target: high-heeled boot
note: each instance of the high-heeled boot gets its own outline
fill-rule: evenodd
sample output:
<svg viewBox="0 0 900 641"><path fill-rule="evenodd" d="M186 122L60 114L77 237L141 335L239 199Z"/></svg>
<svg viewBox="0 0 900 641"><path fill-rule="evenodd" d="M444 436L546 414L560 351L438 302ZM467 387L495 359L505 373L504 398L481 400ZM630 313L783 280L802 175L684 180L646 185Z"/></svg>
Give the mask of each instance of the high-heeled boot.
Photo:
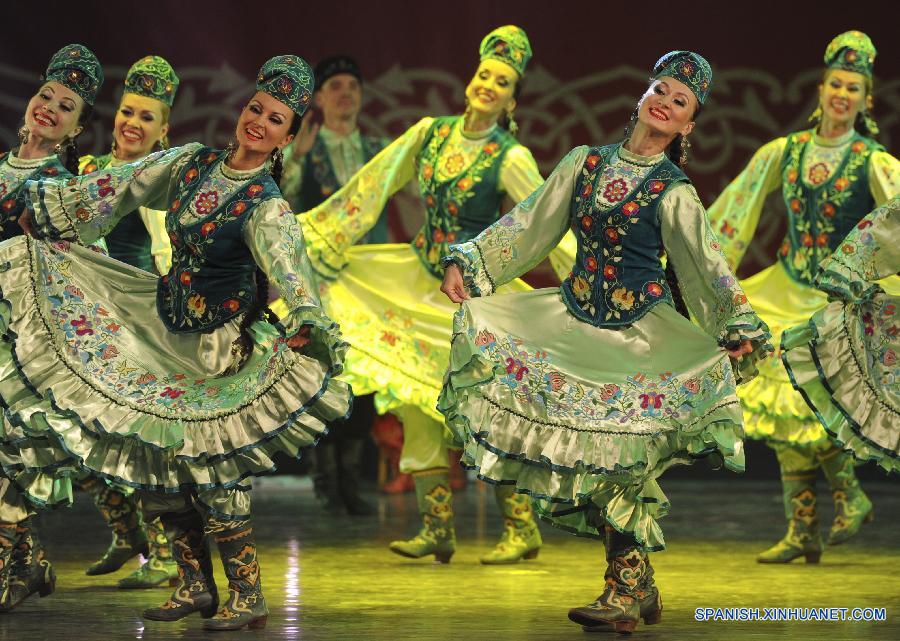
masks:
<svg viewBox="0 0 900 641"><path fill-rule="evenodd" d="M145 610L143 614L146 619L162 621L175 621L199 611L203 618L208 618L214 615L219 603L208 544L204 532L202 518L198 512L192 511L176 514L168 513L163 515L161 519L172 547L174 558L177 564L179 582L169 599L161 606Z"/></svg>
<svg viewBox="0 0 900 641"><path fill-rule="evenodd" d="M257 550L253 537L252 527L249 520L231 521L221 521L210 517L206 530L214 536L228 581L228 596L214 617L204 622L204 629L219 631L238 630L245 627L252 629L260 629L265 627L269 615L261 589L260 570L257 558Z"/></svg>
<svg viewBox="0 0 900 641"><path fill-rule="evenodd" d="M788 530L785 536L773 546L758 555L756 560L760 563L788 563L799 557L805 557L807 563L818 563L822 552L822 544L818 524L815 487L816 469L796 472L782 472L782 484L785 515L788 520Z"/></svg>
<svg viewBox="0 0 900 641"><path fill-rule="evenodd" d="M51 564L46 558L45 550L40 540L30 517L16 525L16 540L11 557L11 568L9 584L9 609L17 607L20 603L33 594L39 593L42 598L49 595L55 590L56 576Z"/></svg>
<svg viewBox="0 0 900 641"><path fill-rule="evenodd" d="M391 542L388 548L397 554L410 558L420 558L432 554L439 563L448 563L455 552L456 543L454 526L452 498L447 467L414 474L418 507L424 524L418 534L410 540Z"/></svg>
<svg viewBox="0 0 900 641"><path fill-rule="evenodd" d="M147 560L136 571L120 580L117 585L121 589L147 589L157 587L167 582L170 588L177 586L179 580L178 567L173 557L172 547L166 536L161 520L159 518L145 524L149 545L149 554Z"/></svg>
<svg viewBox="0 0 900 641"><path fill-rule="evenodd" d="M589 605L569 610L568 616L571 621L592 628L610 628L621 633L633 632L639 620L643 619L647 625L659 623L661 619L662 603L652 577L652 570L647 553L638 545L632 535L618 533L608 526L605 534L607 567L604 577L606 582L603 593Z"/></svg>
<svg viewBox="0 0 900 641"><path fill-rule="evenodd" d="M872 502L862 490L855 474L853 460L850 454L836 448L819 456L820 463L833 495L835 510L835 518L830 528L827 544L834 545L844 543L857 533L863 524L874 520L874 510Z"/></svg>
<svg viewBox="0 0 900 641"><path fill-rule="evenodd" d="M12 523L0 522L0 612L4 612L11 609L10 600L10 584L12 565L12 554L16 539L16 524Z"/></svg>
<svg viewBox="0 0 900 641"><path fill-rule="evenodd" d="M504 516L504 532L494 549L480 559L482 564L508 564L515 563L522 559L535 559L543 542L538 527L535 521L530 499L527 495L516 492L513 485L496 485L494 489L496 502Z"/></svg>
<svg viewBox="0 0 900 641"><path fill-rule="evenodd" d="M102 479L90 477L82 481L82 486L92 497L96 506L113 533L112 541L101 559L89 566L86 571L87 575L93 576L107 574L117 571L130 559L140 554L148 555L148 543L134 495L128 496L111 486Z"/></svg>

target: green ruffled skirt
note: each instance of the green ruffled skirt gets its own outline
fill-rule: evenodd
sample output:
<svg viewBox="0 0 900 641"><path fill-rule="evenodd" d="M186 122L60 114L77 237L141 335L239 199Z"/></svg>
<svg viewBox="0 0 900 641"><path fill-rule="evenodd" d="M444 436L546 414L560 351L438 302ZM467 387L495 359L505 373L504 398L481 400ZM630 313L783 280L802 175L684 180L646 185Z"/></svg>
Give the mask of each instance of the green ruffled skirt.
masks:
<svg viewBox="0 0 900 641"><path fill-rule="evenodd" d="M356 245L347 251L348 263L335 281L321 281L320 289L323 305L331 318L339 319L343 336L351 347L347 354L341 379L350 383L356 395L374 393L378 413L384 413L401 406L413 405L442 423L444 419L435 407L449 359L450 340L453 330L453 317L458 308L440 290L441 281L427 270L416 253L407 244ZM500 291L528 291L530 287L518 278Z"/></svg>
<svg viewBox="0 0 900 641"><path fill-rule="evenodd" d="M579 535L598 536L594 509L618 530L630 533L650 549L662 549L665 541L657 520L665 514L669 505L656 480L667 468L708 457L734 471L743 471L742 421L733 366L717 342L666 304L655 305L641 320L621 329L599 328L575 319L567 310L556 288L468 300L456 314L450 364L438 405L457 441L465 446L463 462L489 482L510 484L533 497L540 517Z"/></svg>
<svg viewBox="0 0 900 641"><path fill-rule="evenodd" d="M236 321L207 334L175 334L167 331L156 314L156 277L85 248L65 242L47 243L21 237L0 244L0 334L0 396L5 410L0 436L0 465L7 480L35 506L66 504L71 498L71 478L86 471L130 487L167 493L191 489L205 494L235 497L251 477L274 471L273 456L279 451L295 456L327 431L326 424L347 415L351 401L350 387L334 378L340 374L345 347L337 327L319 309L310 310L302 322L310 327L311 343L299 353L290 350L276 326L259 321L250 328L255 345L251 357L236 374L224 375L234 357L230 348L239 331ZM228 505L243 498L219 500L216 509L225 514L243 512L245 505ZM7 509L18 515L22 509L4 500Z"/></svg>
<svg viewBox="0 0 900 641"><path fill-rule="evenodd" d="M779 443L817 448L828 447L828 434L823 430L818 420L801 395L796 392L779 358L771 358L759 364L759 376L737 389L744 409L744 429L747 437ZM740 283L754 310L770 329L773 343L779 345L784 330L805 322L828 302L826 294L794 281L780 264L776 263Z"/></svg>
<svg viewBox="0 0 900 641"><path fill-rule="evenodd" d="M889 472L900 472L900 297L880 293L865 301L850 303L835 301L816 313L808 323L785 331L782 340L782 358L792 382L814 410L822 424L837 444L863 461L873 461Z"/></svg>

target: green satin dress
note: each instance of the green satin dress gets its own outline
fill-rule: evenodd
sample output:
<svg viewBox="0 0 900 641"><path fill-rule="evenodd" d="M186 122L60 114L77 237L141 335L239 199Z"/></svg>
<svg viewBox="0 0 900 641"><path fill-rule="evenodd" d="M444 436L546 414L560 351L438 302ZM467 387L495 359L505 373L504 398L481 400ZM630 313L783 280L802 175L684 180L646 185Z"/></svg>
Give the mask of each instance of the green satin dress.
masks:
<svg viewBox="0 0 900 641"><path fill-rule="evenodd" d="M831 301L806 323L786 330L782 337L782 359L795 389L800 392L830 436L838 445L862 461L873 461L889 472L900 472L900 299L897 274L900 269L900 199L899 195L865 217L845 239L824 265L816 281L818 289L828 294Z"/></svg>
<svg viewBox="0 0 900 641"><path fill-rule="evenodd" d="M53 242L21 237L0 244L0 330L5 338L0 349L0 393L7 411L0 435L0 463L3 471L0 521L17 522L33 506L57 505L71 500L71 475L88 472L131 487L160 492L192 491L215 513L233 516L249 514L249 477L274 471L277 451L295 456L325 432L326 424L349 413L350 388L338 380L346 347L336 324L321 310L300 227L286 202L278 195L258 199L269 176L265 166L246 171L230 170L221 159L221 153L189 145L152 155L136 163L60 182L28 183L36 226ZM191 265L223 276L209 280L227 297L217 310L233 308L244 291L229 294L235 267L220 260L218 266L203 259L228 230L283 297L289 313L276 325L260 321L251 326L253 353L237 372L234 345L241 316L203 329L215 301L199 294L188 296L184 325L205 331L169 331L160 316L172 314L156 295L167 277L189 283L198 276ZM83 247L103 234L138 205L169 211L167 226L173 239L180 238L171 272L161 279ZM298 352L287 347L286 339L304 327L310 328L311 343ZM219 159L207 174L185 170L201 154ZM201 230L193 237L182 233L189 225ZM174 197L178 193L191 195L182 203ZM228 218L241 215L239 229Z"/></svg>
<svg viewBox="0 0 900 641"><path fill-rule="evenodd" d="M766 327L753 312L726 263L693 187L688 183L671 184L658 200L646 190L648 178L664 156L641 157L619 148L606 168L604 177L592 191L575 187L590 163L588 147L578 147L563 160L539 190L472 241L454 247L447 260L461 265L472 299L465 301L455 319L451 357L439 404L456 439L465 446L463 461L489 482L514 483L518 491L532 495L537 512L551 523L580 535L598 536L594 509L619 531L630 533L649 550L664 548L664 538L657 521L670 506L656 480L668 467L711 455L733 471L744 469L742 418L735 385L756 375L756 361L771 351ZM625 203L635 212L639 201L656 209L661 243L675 269L686 304L696 322L689 321L670 304L660 300L635 321L618 326L600 326L578 319L564 302L559 288L490 296L500 286L543 259L571 227L581 244L580 227L607 220L606 213ZM606 228L611 244L591 239L591 252L604 258L572 267L573 274L591 273L595 280L613 276L628 247L628 220ZM646 292L619 285L609 291L610 314L630 312ZM721 346L744 338L754 342L755 351L734 364ZM593 220L577 219L573 200L597 196ZM579 274L571 282L576 297L592 285Z"/></svg>

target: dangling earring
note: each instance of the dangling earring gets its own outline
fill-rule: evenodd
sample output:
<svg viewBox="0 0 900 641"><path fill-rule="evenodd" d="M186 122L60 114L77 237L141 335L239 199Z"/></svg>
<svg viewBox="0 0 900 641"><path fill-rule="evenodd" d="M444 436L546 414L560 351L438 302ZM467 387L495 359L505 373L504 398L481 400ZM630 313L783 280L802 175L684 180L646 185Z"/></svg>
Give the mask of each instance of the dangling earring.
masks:
<svg viewBox="0 0 900 641"><path fill-rule="evenodd" d="M26 145L29 139L30 132L27 126L23 125L18 131L18 138L21 145Z"/></svg>
<svg viewBox="0 0 900 641"><path fill-rule="evenodd" d="M236 141L233 137L228 143L226 147L226 152L227 156L232 157L234 154L238 146Z"/></svg>
<svg viewBox="0 0 900 641"><path fill-rule="evenodd" d="M822 105L818 105L814 111L808 118L808 122L818 124L821 120L823 113L821 106Z"/></svg>
<svg viewBox="0 0 900 641"><path fill-rule="evenodd" d="M167 136L163 136L157 141L157 145L160 151L164 151L170 148L169 142Z"/></svg>
<svg viewBox="0 0 900 641"><path fill-rule="evenodd" d="M869 114L868 110L861 112L862 118L871 136L877 135L880 131L879 127L873 117Z"/></svg>
<svg viewBox="0 0 900 641"><path fill-rule="evenodd" d="M54 146L54 151L56 155L61 155L68 145L70 138L67 136L59 142Z"/></svg>
<svg viewBox="0 0 900 641"><path fill-rule="evenodd" d="M278 164L283 164L283 152L281 148L276 147L272 155L273 163Z"/></svg>
<svg viewBox="0 0 900 641"><path fill-rule="evenodd" d="M117 150L117 144L115 138L113 138L110 149L111 150L111 154L114 158L115 157L115 153Z"/></svg>
<svg viewBox="0 0 900 641"><path fill-rule="evenodd" d="M688 140L687 136L682 136L680 144L680 150L679 165L682 166L686 165L688 160L688 152L691 146L691 144Z"/></svg>
<svg viewBox="0 0 900 641"><path fill-rule="evenodd" d="M463 115L463 124L464 126L468 124L471 114L471 107L469 99L465 97L465 107Z"/></svg>
<svg viewBox="0 0 900 641"><path fill-rule="evenodd" d="M518 126L513 116L514 110L507 107L506 113L507 123L507 129L511 135L515 136L518 131Z"/></svg>

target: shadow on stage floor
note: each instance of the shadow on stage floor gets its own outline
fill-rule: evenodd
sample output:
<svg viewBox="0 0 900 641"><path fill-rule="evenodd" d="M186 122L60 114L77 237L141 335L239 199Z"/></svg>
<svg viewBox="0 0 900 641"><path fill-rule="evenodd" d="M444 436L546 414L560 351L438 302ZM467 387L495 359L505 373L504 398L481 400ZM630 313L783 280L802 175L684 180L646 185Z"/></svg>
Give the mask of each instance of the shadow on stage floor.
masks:
<svg viewBox="0 0 900 641"><path fill-rule="evenodd" d="M371 519L326 515L318 508L306 479L279 477L258 481L254 501L264 590L271 613L266 630L236 633L247 639L366 640L488 639L493 640L619 638L611 635L586 634L566 619L567 608L589 602L601 591L603 566L601 545L542 526L546 541L538 559L511 566L480 566L477 557L491 546L501 527L491 492L477 482L456 496L459 551L448 566L403 559L386 551L388 541L414 534L418 520L413 496L377 497L378 515ZM637 627L641 639L900 639L900 551L898 545L900 498L896 481L865 484L879 515L852 543L827 549L820 565L761 566L754 562L755 554L783 534L778 482L760 482L711 473L705 481L677 479L662 483L672 503L672 514L662 521L670 549L652 556L665 608L661 625ZM136 567L137 561L107 577L86 577L82 570L105 550L108 535L87 497L81 495L75 507L43 515L40 523L59 577L57 592L47 599L34 597L12 613L0 616L0 640L165 639L223 638L222 634L202 633L197 616L172 624L141 620L141 608L162 603L170 589L127 591L114 589L115 581ZM886 623L822 622L697 622L694 610L703 607L886 607ZM821 496L823 528L831 519L830 499ZM226 585L217 562L217 584Z"/></svg>

